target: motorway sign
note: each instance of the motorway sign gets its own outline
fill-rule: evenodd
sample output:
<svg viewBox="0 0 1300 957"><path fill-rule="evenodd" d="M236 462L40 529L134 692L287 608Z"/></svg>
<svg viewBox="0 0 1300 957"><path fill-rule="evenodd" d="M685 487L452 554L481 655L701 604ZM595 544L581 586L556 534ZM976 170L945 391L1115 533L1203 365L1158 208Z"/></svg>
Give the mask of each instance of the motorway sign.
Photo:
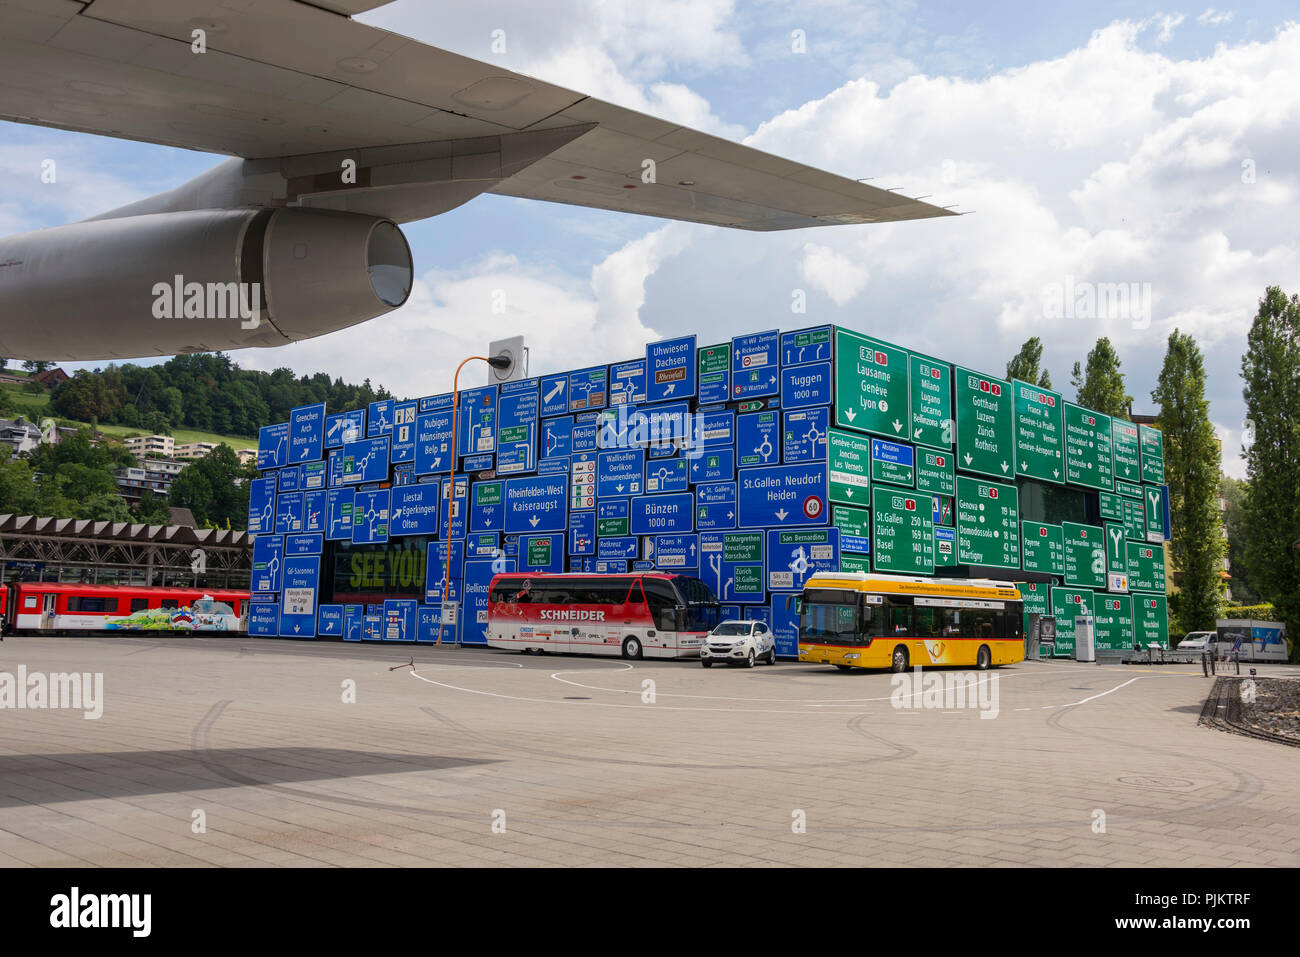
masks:
<svg viewBox="0 0 1300 957"><path fill-rule="evenodd" d="M743 527L765 527L799 525L822 525L828 523L827 480L827 466L823 464L772 466L741 470L738 475L738 526Z"/></svg>
<svg viewBox="0 0 1300 957"><path fill-rule="evenodd" d="M957 539L957 564L1009 568L1020 568L1020 525L1016 486L959 475L956 480Z"/></svg>
<svg viewBox="0 0 1300 957"><path fill-rule="evenodd" d="M391 434L393 426L393 413L394 399L371 402L368 408L366 437L386 436Z"/></svg>
<svg viewBox="0 0 1300 957"><path fill-rule="evenodd" d="M1152 643L1158 643L1167 649L1169 640L1167 602L1166 595L1137 593L1132 596L1135 635L1144 647Z"/></svg>
<svg viewBox="0 0 1300 957"><path fill-rule="evenodd" d="M647 344L646 362L647 372L647 398L651 403L694 396L696 392L696 337L691 335L678 338Z"/></svg>
<svg viewBox="0 0 1300 957"><path fill-rule="evenodd" d="M1113 491L1112 429L1110 416L1066 402L1064 408L1065 447L1064 451L1066 480L1070 483L1107 491Z"/></svg>
<svg viewBox="0 0 1300 957"><path fill-rule="evenodd" d="M498 434L496 470L499 475L532 472L536 467L537 438L540 413L539 381L535 378L501 384L498 400Z"/></svg>
<svg viewBox="0 0 1300 957"><path fill-rule="evenodd" d="M1146 531L1143 537L1148 541L1163 542L1165 538L1164 533L1163 494L1162 486L1143 485L1145 512L1145 527Z"/></svg>
<svg viewBox="0 0 1300 957"><path fill-rule="evenodd" d="M735 453L733 448L704 449L689 459L690 480L692 484L732 481L735 477Z"/></svg>
<svg viewBox="0 0 1300 957"><path fill-rule="evenodd" d="M698 397L699 405L727 402L730 397L730 342L697 349Z"/></svg>
<svg viewBox="0 0 1300 957"><path fill-rule="evenodd" d="M585 511L571 511L569 517L568 542L567 552L571 556L595 555L596 529L596 512L589 510Z"/></svg>
<svg viewBox="0 0 1300 957"><path fill-rule="evenodd" d="M569 399L568 412L580 412L598 410L606 407L608 395L608 366L600 365L570 372L568 387Z"/></svg>
<svg viewBox="0 0 1300 957"><path fill-rule="evenodd" d="M1098 496L1100 517L1106 521L1123 522L1124 518L1123 501L1121 496L1115 493L1099 492Z"/></svg>
<svg viewBox="0 0 1300 957"><path fill-rule="evenodd" d="M276 509L275 530L276 534L297 533L302 531L304 515L304 502L302 493L298 492L278 494L276 500Z"/></svg>
<svg viewBox="0 0 1300 957"><path fill-rule="evenodd" d="M316 610L318 597L321 557L317 555L285 557L283 588L280 611L280 634L286 637L314 637L316 633Z"/></svg>
<svg viewBox="0 0 1300 957"><path fill-rule="evenodd" d="M1062 522L1062 528L1065 553L1064 568L1064 583L1068 586L1096 589L1104 589L1106 584L1106 574L1105 532L1101 527L1068 522Z"/></svg>
<svg viewBox="0 0 1300 957"><path fill-rule="evenodd" d="M918 444L948 450L952 447L954 435L951 394L951 365L913 352L909 360L911 427L910 440Z"/></svg>
<svg viewBox="0 0 1300 957"><path fill-rule="evenodd" d="M630 535L670 534L687 533L694 531L694 495L687 493L648 495L631 498L629 507Z"/></svg>
<svg viewBox="0 0 1300 957"><path fill-rule="evenodd" d="M1141 481L1139 426L1115 416L1112 420L1112 454L1115 478L1133 482Z"/></svg>
<svg viewBox="0 0 1300 957"><path fill-rule="evenodd" d="M1126 531L1122 523L1105 523L1104 528L1106 547L1106 573L1121 573L1127 576L1129 574Z"/></svg>
<svg viewBox="0 0 1300 957"><path fill-rule="evenodd" d="M324 533L326 529L325 515L327 503L328 489L321 488L310 491L304 493L304 520L303 531L307 533Z"/></svg>
<svg viewBox="0 0 1300 957"><path fill-rule="evenodd" d="M826 325L782 334L780 343L781 366L793 366L831 359L832 326Z"/></svg>
<svg viewBox="0 0 1300 957"><path fill-rule="evenodd" d="M801 590L807 578L817 571L839 571L840 530L832 525L824 528L790 530L772 529L767 532L766 547L767 586L769 590Z"/></svg>
<svg viewBox="0 0 1300 957"><path fill-rule="evenodd" d="M614 537L625 536L629 534L629 502L628 498L616 499L598 500L596 511L596 532L598 536L605 536Z"/></svg>
<svg viewBox="0 0 1300 957"><path fill-rule="evenodd" d="M264 470L281 467L288 462L288 451L289 423L281 423L261 427L259 431L259 440L257 458L257 469Z"/></svg>
<svg viewBox="0 0 1300 957"><path fill-rule="evenodd" d="M876 570L905 574L928 575L934 572L934 525L928 496L922 496L910 490L880 485L872 487L873 536L873 565Z"/></svg>
<svg viewBox="0 0 1300 957"><path fill-rule="evenodd" d="M686 491L689 481L689 462L683 458L666 459L647 463L645 471L645 490L650 493L677 492Z"/></svg>
<svg viewBox="0 0 1300 957"><path fill-rule="evenodd" d="M365 437L365 409L327 415L325 422L324 448L340 448L345 442L356 441Z"/></svg>
<svg viewBox="0 0 1300 957"><path fill-rule="evenodd" d="M949 497L955 495L954 455L950 449L941 451L917 446L916 453L916 490Z"/></svg>
<svg viewBox="0 0 1300 957"><path fill-rule="evenodd" d="M277 593L281 591L281 587L284 558L284 537L280 535L262 535L254 539L250 585L250 592Z"/></svg>
<svg viewBox="0 0 1300 957"><path fill-rule="evenodd" d="M746 532L713 532L700 534L701 579L711 586L721 602L761 603L765 594L764 533L760 531Z"/></svg>
<svg viewBox="0 0 1300 957"><path fill-rule="evenodd" d="M294 464L302 462L320 460L323 456L323 447L325 412L325 403L291 409L290 425L289 462Z"/></svg>
<svg viewBox="0 0 1300 957"><path fill-rule="evenodd" d="M494 532L488 533L478 533L469 535L465 540L465 552L466 558L492 558L497 556L500 549L499 534Z"/></svg>
<svg viewBox="0 0 1300 957"><path fill-rule="evenodd" d="M1016 466L1018 476L1059 483L1064 482L1063 434L1062 414L1063 400L1060 394L1029 383L1011 380L1014 397Z"/></svg>
<svg viewBox="0 0 1300 957"><path fill-rule="evenodd" d="M251 480L249 484L250 490L247 529L248 534L253 536L274 531L274 512L277 487L277 479L275 473L261 478Z"/></svg>
<svg viewBox="0 0 1300 957"><path fill-rule="evenodd" d="M325 532L327 540L352 540L353 508L355 497L355 490L351 488L331 488L327 490L326 509L326 525Z"/></svg>
<svg viewBox="0 0 1300 957"><path fill-rule="evenodd" d="M352 541L355 544L370 544L387 542L391 501L391 489L355 490L353 512Z"/></svg>
<svg viewBox="0 0 1300 957"><path fill-rule="evenodd" d="M1142 486L1138 483L1129 482L1119 479L1115 480L1115 493L1119 495L1141 500L1144 496L1142 490Z"/></svg>
<svg viewBox="0 0 1300 957"><path fill-rule="evenodd" d="M909 353L899 347L837 327L835 331L835 426L904 439L911 434L911 414L908 375Z"/></svg>
<svg viewBox="0 0 1300 957"><path fill-rule="evenodd" d="M1015 451L1013 441L1013 414L1010 382L957 366L954 371L955 413L957 436L957 468L1009 480L1015 479Z"/></svg>
<svg viewBox="0 0 1300 957"><path fill-rule="evenodd" d="M659 535L646 540L651 549L654 567L677 572L697 572L699 564L698 536L693 534L687 535Z"/></svg>
<svg viewBox="0 0 1300 957"><path fill-rule="evenodd" d="M735 529L736 525L736 483L732 481L719 483L698 485L695 490L696 504L696 528L701 531L710 530Z"/></svg>
<svg viewBox="0 0 1300 957"><path fill-rule="evenodd" d="M723 448L734 449L736 433L735 414L730 411L712 411L698 414L695 420L696 425L692 430L690 448Z"/></svg>
<svg viewBox="0 0 1300 957"><path fill-rule="evenodd" d="M449 471L451 466L450 451L452 428L452 413L450 409L421 413L416 420L414 466L416 474L430 474Z"/></svg>
<svg viewBox="0 0 1300 957"><path fill-rule="evenodd" d="M870 438L831 428L828 434L829 497L831 501L866 506L870 482L871 456Z"/></svg>
<svg viewBox="0 0 1300 957"><path fill-rule="evenodd" d="M304 490L315 489L323 489L326 485L326 472L327 464L323 459L311 462L304 463L299 467L300 477L300 485Z"/></svg>
<svg viewBox="0 0 1300 957"><path fill-rule="evenodd" d="M609 366L609 405L612 407L620 405L638 405L647 401L646 375L645 359L640 359Z"/></svg>
<svg viewBox="0 0 1300 957"><path fill-rule="evenodd" d="M505 481L505 533L510 534L533 532L563 532L567 525L567 499L570 489L568 475L547 475L543 476L514 478Z"/></svg>
<svg viewBox="0 0 1300 957"><path fill-rule="evenodd" d="M782 368L780 376L780 404L782 408L787 409L830 405L833 395L833 380L832 365L829 361L786 368Z"/></svg>
<svg viewBox="0 0 1300 957"><path fill-rule="evenodd" d="M540 389L541 397L540 415L544 417L568 414L569 408L568 386L569 378L567 374L542 377Z"/></svg>
<svg viewBox="0 0 1300 957"><path fill-rule="evenodd" d="M1162 545L1150 543L1129 541L1125 543L1126 559L1130 580L1130 589L1135 592L1157 592L1163 594L1166 590L1167 583L1164 550Z"/></svg>
<svg viewBox="0 0 1300 957"><path fill-rule="evenodd" d="M912 446L873 437L871 441L871 481L907 487L914 486L915 466L915 451Z"/></svg>
<svg viewBox="0 0 1300 957"><path fill-rule="evenodd" d="M1023 605L1023 615L1037 614L1041 616L1050 615L1050 588L1047 584L1040 582L1029 582L1017 584Z"/></svg>
<svg viewBox="0 0 1300 957"><path fill-rule="evenodd" d="M558 573L564 571L564 553L565 535L560 532L550 534L529 534L519 536L519 571L547 573Z"/></svg>
<svg viewBox="0 0 1300 957"><path fill-rule="evenodd" d="M459 411L457 419L457 454L462 457L494 452L496 448L497 389L495 385L460 391L459 396Z"/></svg>
<svg viewBox="0 0 1300 957"><path fill-rule="evenodd" d="M437 483L402 485L391 490L392 513L389 532L391 536L426 535L439 535L440 488Z"/></svg>
<svg viewBox="0 0 1300 957"><path fill-rule="evenodd" d="M504 481L474 482L471 493L469 532L499 532L504 524Z"/></svg>
<svg viewBox="0 0 1300 957"><path fill-rule="evenodd" d="M1125 497L1122 501L1124 513L1123 520L1128 538L1136 540L1147 540L1146 509L1142 499L1134 499Z"/></svg>
<svg viewBox="0 0 1300 957"><path fill-rule="evenodd" d="M737 420L737 463L741 468L781 463L780 413L776 411L759 411L738 415Z"/></svg>
<svg viewBox="0 0 1300 957"><path fill-rule="evenodd" d="M1051 587L1051 614L1056 618L1057 632L1055 652L1058 656L1071 654L1075 647L1075 617L1093 617L1093 594L1092 590L1061 587Z"/></svg>
<svg viewBox="0 0 1300 957"><path fill-rule="evenodd" d="M388 478L389 462L389 435L383 435L345 444L341 450L342 472L340 480L343 484L361 484L382 481Z"/></svg>
<svg viewBox="0 0 1300 957"><path fill-rule="evenodd" d="M1139 437L1141 457L1141 475L1142 481L1155 484L1165 484L1163 452L1163 436L1159 430L1145 425L1139 425Z"/></svg>
<svg viewBox="0 0 1300 957"><path fill-rule="evenodd" d="M1093 595L1094 638L1096 650L1131 650L1134 645L1132 596L1098 593Z"/></svg>
<svg viewBox="0 0 1300 957"><path fill-rule="evenodd" d="M831 505L832 524L840 530L840 552L845 553L870 554L871 520L871 511L867 508L861 508L842 505Z"/></svg>
<svg viewBox="0 0 1300 957"><path fill-rule="evenodd" d="M783 460L785 464L825 460L827 452L827 436L829 428L830 409L826 406L815 408L784 412L783 445Z"/></svg>
<svg viewBox="0 0 1300 957"><path fill-rule="evenodd" d="M1022 567L1026 570L1061 576L1065 575L1064 543L1061 525L1039 523L1024 521L1022 525Z"/></svg>

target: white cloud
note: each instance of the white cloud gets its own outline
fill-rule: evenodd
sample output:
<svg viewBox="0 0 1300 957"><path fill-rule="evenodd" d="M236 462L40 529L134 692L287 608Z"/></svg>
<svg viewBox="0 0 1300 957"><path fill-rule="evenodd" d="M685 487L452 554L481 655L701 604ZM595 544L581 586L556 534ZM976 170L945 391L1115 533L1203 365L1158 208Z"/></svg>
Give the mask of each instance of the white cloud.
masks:
<svg viewBox="0 0 1300 957"><path fill-rule="evenodd" d="M1225 25L1232 21L1236 11L1220 11L1212 7L1207 9L1197 16L1197 22L1202 25L1215 26Z"/></svg>
<svg viewBox="0 0 1300 957"><path fill-rule="evenodd" d="M838 306L842 306L857 296L869 283L869 273L865 265L826 246L807 242L803 247L803 257L800 266L801 273L813 286L826 294Z"/></svg>

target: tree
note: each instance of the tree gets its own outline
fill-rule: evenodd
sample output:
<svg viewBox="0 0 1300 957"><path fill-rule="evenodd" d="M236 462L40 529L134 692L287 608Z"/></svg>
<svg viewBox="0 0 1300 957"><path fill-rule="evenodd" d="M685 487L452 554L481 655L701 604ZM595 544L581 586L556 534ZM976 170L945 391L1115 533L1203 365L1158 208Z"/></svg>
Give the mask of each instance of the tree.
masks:
<svg viewBox="0 0 1300 957"><path fill-rule="evenodd" d="M23 369L35 376L51 368L55 364L51 361L37 360L27 360L23 362Z"/></svg>
<svg viewBox="0 0 1300 957"><path fill-rule="evenodd" d="M134 508L134 520L141 523L152 525L167 525L171 524L170 515L170 509L167 499L155 496L151 489L144 489L138 502Z"/></svg>
<svg viewBox="0 0 1300 957"><path fill-rule="evenodd" d="M1287 297L1278 287L1270 286L1262 299L1247 338L1247 350L1241 363L1250 442L1242 441L1249 483L1243 517L1246 562L1251 583L1261 597L1273 603L1276 613L1286 624L1294 648L1300 622L1300 552L1294 545L1300 538L1300 430L1300 296Z"/></svg>
<svg viewBox="0 0 1300 957"><path fill-rule="evenodd" d="M1125 392L1124 374L1120 370L1121 362L1108 337L1101 337L1088 355L1085 369L1081 372L1079 364L1075 363L1072 373L1072 381L1077 390L1076 402L1087 408L1127 420L1133 397Z"/></svg>
<svg viewBox="0 0 1300 957"><path fill-rule="evenodd" d="M1051 389L1051 377L1046 369L1040 369L1043 347L1041 339L1035 336L1027 340L1016 355L1006 365L1006 377L1037 385L1046 389Z"/></svg>
<svg viewBox="0 0 1300 957"><path fill-rule="evenodd" d="M1252 605L1262 603L1259 594L1251 583L1249 570L1245 558L1246 540L1244 526L1244 516L1245 500L1248 493L1248 482L1224 475L1220 484L1220 495L1225 504L1223 519L1227 542L1228 570L1231 577L1230 585L1232 601L1237 604Z"/></svg>
<svg viewBox="0 0 1300 957"><path fill-rule="evenodd" d="M1169 485L1172 532L1171 552L1179 590L1171 599L1171 616L1182 630L1213 630L1223 598L1222 561L1226 549L1219 506L1220 454L1205 395L1205 373L1203 356L1193 337L1175 330L1169 337L1167 352L1156 388L1150 395L1159 408L1156 424L1163 434L1165 473Z"/></svg>

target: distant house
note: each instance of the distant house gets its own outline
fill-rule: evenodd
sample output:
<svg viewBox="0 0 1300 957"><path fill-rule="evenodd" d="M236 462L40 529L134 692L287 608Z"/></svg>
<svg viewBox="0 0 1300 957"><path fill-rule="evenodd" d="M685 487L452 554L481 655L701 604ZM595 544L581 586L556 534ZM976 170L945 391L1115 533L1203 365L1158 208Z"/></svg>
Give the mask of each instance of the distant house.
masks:
<svg viewBox="0 0 1300 957"><path fill-rule="evenodd" d="M40 444L42 435L41 430L38 426L25 420L21 415L12 420L0 419L0 441L10 446L11 454L16 455L33 450Z"/></svg>
<svg viewBox="0 0 1300 957"><path fill-rule="evenodd" d="M66 372L60 367L55 367L39 373L32 377L36 381L43 384L48 388L51 388L70 378Z"/></svg>

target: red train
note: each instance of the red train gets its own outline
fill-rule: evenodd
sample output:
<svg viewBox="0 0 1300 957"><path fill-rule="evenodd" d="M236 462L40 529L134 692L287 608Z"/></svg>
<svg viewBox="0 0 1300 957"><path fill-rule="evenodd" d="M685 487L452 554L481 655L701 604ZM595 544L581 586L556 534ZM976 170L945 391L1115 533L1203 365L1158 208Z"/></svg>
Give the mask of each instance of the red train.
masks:
<svg viewBox="0 0 1300 957"><path fill-rule="evenodd" d="M104 632L108 631L141 632L208 631L246 633L249 592L224 589L149 587L42 582L14 582L0 588L0 629L7 634Z"/></svg>

